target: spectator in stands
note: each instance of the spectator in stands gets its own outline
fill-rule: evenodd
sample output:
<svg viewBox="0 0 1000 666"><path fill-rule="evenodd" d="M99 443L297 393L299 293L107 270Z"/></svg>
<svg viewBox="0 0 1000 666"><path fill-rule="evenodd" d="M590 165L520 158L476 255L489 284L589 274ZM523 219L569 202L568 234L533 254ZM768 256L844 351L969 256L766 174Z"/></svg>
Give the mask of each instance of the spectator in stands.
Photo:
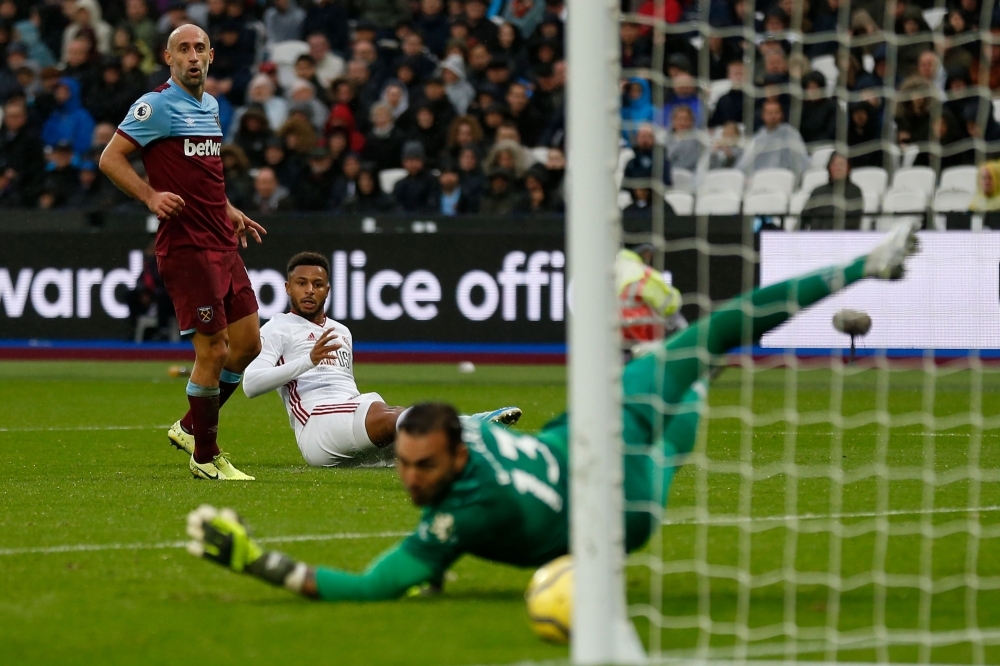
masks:
<svg viewBox="0 0 1000 666"><path fill-rule="evenodd" d="M407 62L413 70L417 81L422 81L431 76L436 68L436 62L430 58L420 33L409 32L402 40L400 54L396 62L397 66L402 62Z"/></svg>
<svg viewBox="0 0 1000 666"><path fill-rule="evenodd" d="M507 103L510 116L517 125L523 144L529 146L535 146L539 136L544 128L545 120L540 113L530 102L527 86L517 81L509 87L505 98Z"/></svg>
<svg viewBox="0 0 1000 666"><path fill-rule="evenodd" d="M468 115L463 115L455 118L449 128L446 144L446 148L449 156L454 159L458 159L460 152L464 149L471 146L481 146L483 141L483 131L481 126L474 116Z"/></svg>
<svg viewBox="0 0 1000 666"><path fill-rule="evenodd" d="M426 156L423 145L416 141L407 141L402 148L401 161L407 175L397 182L393 190L393 195L398 206L405 212L428 212L435 186L435 180L426 167Z"/></svg>
<svg viewBox="0 0 1000 666"><path fill-rule="evenodd" d="M346 53L349 47L350 36L347 9L345 0L315 0L307 7L306 16L302 24L305 39L313 46L312 41L307 38L314 32L321 32L326 39L326 49L339 53ZM366 8L365 18L371 18L370 13L378 11L379 7L390 3L405 4L405 0L368 0L363 4ZM322 71L321 58L313 54L318 66ZM330 78L336 78L337 74Z"/></svg>
<svg viewBox="0 0 1000 666"><path fill-rule="evenodd" d="M516 27L509 23L503 23L498 28L498 46L493 52L493 57L504 64L507 70L511 72L514 78L522 76L528 68L528 55L524 39L522 39Z"/></svg>
<svg viewBox="0 0 1000 666"><path fill-rule="evenodd" d="M307 166L293 188L293 195L298 211L321 211L330 209L336 173L333 169L333 159L330 153L326 148L316 147L308 154Z"/></svg>
<svg viewBox="0 0 1000 666"><path fill-rule="evenodd" d="M498 168L511 171L519 180L531 165L532 159L529 153L516 141L508 139L503 139L497 141L487 154L484 164L485 171L491 172Z"/></svg>
<svg viewBox="0 0 1000 666"><path fill-rule="evenodd" d="M225 179L226 196L233 205L239 207L244 207L250 204L253 192L253 179L250 174L251 163L247 155L239 145L232 144L222 146L221 155Z"/></svg>
<svg viewBox="0 0 1000 666"><path fill-rule="evenodd" d="M317 132L322 132L329 117L330 109L317 98L316 89L312 83L297 78L291 85L288 92L289 104L289 114L296 113L302 113L308 118L311 124Z"/></svg>
<svg viewBox="0 0 1000 666"><path fill-rule="evenodd" d="M268 42L275 43L300 39L306 12L298 6L296 0L272 0L273 4L264 11L263 20Z"/></svg>
<svg viewBox="0 0 1000 666"><path fill-rule="evenodd" d="M13 183L13 179L12 172L8 169L5 160L0 155L0 210L22 207L22 203L19 195Z"/></svg>
<svg viewBox="0 0 1000 666"><path fill-rule="evenodd" d="M133 289L126 293L126 301L129 311L128 319L130 331L127 339L132 340L135 336L135 331L139 316L146 315L155 304L157 311L158 328L153 337L159 339L168 339L170 326L175 313L172 303L159 272L155 251L155 240L147 246L143 253L143 267Z"/></svg>
<svg viewBox="0 0 1000 666"><path fill-rule="evenodd" d="M92 213L99 211L105 203L102 188L104 184L111 185L100 178L100 172L95 161L91 158L80 162L78 173L78 182L75 188L69 195L66 203L68 207Z"/></svg>
<svg viewBox="0 0 1000 666"><path fill-rule="evenodd" d="M799 175L808 167L809 157L800 133L785 122L780 102L774 99L768 99L763 104L762 111L763 127L756 133L744 152L736 167L745 172L748 176L761 169L768 168L786 168Z"/></svg>
<svg viewBox="0 0 1000 666"><path fill-rule="evenodd" d="M638 78L630 78L624 87L621 105L622 128L623 136L630 145L634 144L636 131L640 125L653 122L655 117L652 101L652 96L650 83L644 79Z"/></svg>
<svg viewBox="0 0 1000 666"><path fill-rule="evenodd" d="M525 190L514 207L513 212L526 215L556 213L561 213L564 209L563 201L548 188L548 171L542 164L536 164L529 168L524 177L523 186Z"/></svg>
<svg viewBox="0 0 1000 666"><path fill-rule="evenodd" d="M404 132L409 129L409 125L412 124L412 117L406 113L409 111L409 93L407 87L400 81L396 79L390 79L385 85L383 89L380 101L390 109L394 124L400 128Z"/></svg>
<svg viewBox="0 0 1000 666"><path fill-rule="evenodd" d="M548 174L548 185L551 191L557 194L561 199L565 200L564 189L564 185L566 165L566 158L564 152L558 148L551 148L548 152L547 158L545 164Z"/></svg>
<svg viewBox="0 0 1000 666"><path fill-rule="evenodd" d="M991 217L996 217L1000 207L1000 161L992 161L982 165L978 171L977 192L970 204L970 210L974 212L987 213L992 213ZM993 229L997 225L990 225Z"/></svg>
<svg viewBox="0 0 1000 666"><path fill-rule="evenodd" d="M292 151L286 151L285 144L281 137L275 136L268 140L265 146L264 165L269 168L275 173L278 180L283 186L290 188L294 185L304 165L299 153Z"/></svg>
<svg viewBox="0 0 1000 666"><path fill-rule="evenodd" d="M247 94L247 105L236 109L233 119L234 127L229 130L232 132L239 128L243 115L251 105L258 105L265 114L268 127L272 129L280 128L288 118L288 102L284 99L275 95L275 85L271 78L265 74L258 74L250 81Z"/></svg>
<svg viewBox="0 0 1000 666"><path fill-rule="evenodd" d="M31 20L16 21L14 25L20 43L26 47L29 61L39 68L54 66L56 62L56 58L42 39L37 25Z"/></svg>
<svg viewBox="0 0 1000 666"><path fill-rule="evenodd" d="M664 124L668 126L672 115L673 108L684 105L689 108L693 115L696 127L705 127L705 117L703 104L700 98L696 80L689 74L681 74L673 78L671 95L664 108Z"/></svg>
<svg viewBox="0 0 1000 666"><path fill-rule="evenodd" d="M636 134L636 141L633 147L635 155L626 165L625 178L632 180L647 180L653 177L654 151L657 142L652 124L644 124L639 127ZM671 166L665 150L663 156L662 174L663 184L668 187L672 185L671 172Z"/></svg>
<svg viewBox="0 0 1000 666"><path fill-rule="evenodd" d="M713 143L709 165L709 169L735 168L743 153L743 138L737 122L727 122L722 128L719 135Z"/></svg>
<svg viewBox="0 0 1000 666"><path fill-rule="evenodd" d="M800 226L804 230L821 230L838 229L859 230L864 208L864 201L861 189L849 179L850 165L848 159L840 153L833 153L828 162L827 168L829 176L829 182L814 189L803 209Z"/></svg>
<svg viewBox="0 0 1000 666"><path fill-rule="evenodd" d="M74 157L74 145L70 140L64 139L55 144L49 156L49 162L46 175L39 200L39 206L46 209L59 208L66 206L70 198L79 186L79 170L73 165Z"/></svg>
<svg viewBox="0 0 1000 666"><path fill-rule="evenodd" d="M450 160L445 160L442 164L436 187L431 195L430 211L448 217L476 212L473 200L462 190L460 173L456 164Z"/></svg>
<svg viewBox="0 0 1000 666"><path fill-rule="evenodd" d="M364 160L373 162L377 170L381 171L385 169L396 168L400 167L400 154L405 136L395 125L390 107L382 102L372 107L371 112L371 130L365 138L365 143L362 155Z"/></svg>
<svg viewBox="0 0 1000 666"><path fill-rule="evenodd" d="M485 193L488 183L480 163L480 155L477 148L472 146L466 146L459 152L458 165L460 177L460 187L470 201L471 206L474 210L479 211L481 200Z"/></svg>
<svg viewBox="0 0 1000 666"><path fill-rule="evenodd" d="M743 87L744 83L744 64L740 61L732 61L727 66L727 77L732 84L731 90L720 97L708 123L708 127L716 127L730 123L739 123L743 121L744 105Z"/></svg>
<svg viewBox="0 0 1000 666"><path fill-rule="evenodd" d="M342 129L346 131L349 139L348 144L349 148L352 152L359 153L365 148L365 137L356 127L355 117L347 104L341 103L337 103L333 107L328 118L325 133L329 133L337 129Z"/></svg>
<svg viewBox="0 0 1000 666"><path fill-rule="evenodd" d="M354 153L348 153L342 159L339 173L334 183L331 203L334 209L342 209L346 203L357 195L357 181L361 168L360 157Z"/></svg>
<svg viewBox="0 0 1000 666"><path fill-rule="evenodd" d="M345 212L356 214L388 213L396 210L396 204L394 198L382 191L374 165L369 164L362 167L357 178L357 193L354 197L345 202L344 207Z"/></svg>
<svg viewBox="0 0 1000 666"><path fill-rule="evenodd" d="M294 210L294 202L287 187L280 184L274 171L268 167L263 167L258 170L254 180L254 191L251 209L256 213L265 215L277 212Z"/></svg>
<svg viewBox="0 0 1000 666"><path fill-rule="evenodd" d="M28 124L28 109L23 99L15 97L7 101L3 107L2 125L0 125L0 160L5 164L1 171L6 179L4 187L5 199L9 203L15 199L22 205L29 206L34 205L45 177L45 160L42 143L38 135Z"/></svg>
<svg viewBox="0 0 1000 666"><path fill-rule="evenodd" d="M466 80L464 61L460 55L450 55L442 63L439 73L444 82L446 95L451 105L459 115L465 115L476 94L474 87ZM440 2L440 0L431 0L435 2Z"/></svg>
<svg viewBox="0 0 1000 666"><path fill-rule="evenodd" d="M486 46L491 51L498 47L498 27L486 16L488 3L484 0L466 0L465 7L465 19L469 27L469 33L475 41Z"/></svg>
<svg viewBox="0 0 1000 666"><path fill-rule="evenodd" d="M267 117L262 107L258 104L249 104L245 110L239 120L237 128L233 135L233 144L239 146L248 159L251 166L255 168L263 165L263 156L266 143L274 135L268 123Z"/></svg>
<svg viewBox="0 0 1000 666"><path fill-rule="evenodd" d="M941 65L940 59L935 51L931 50L927 50L919 54L917 59L916 74L932 87L939 97L944 92L947 79L947 73Z"/></svg>
<svg viewBox="0 0 1000 666"><path fill-rule="evenodd" d="M970 104L965 107L964 114L964 119L968 135L973 138L986 140L987 144L985 151L985 156L990 159L995 159L999 156L997 143L1000 139L1000 124L994 118L989 107L985 108L985 125L981 125L978 104Z"/></svg>
<svg viewBox="0 0 1000 666"><path fill-rule="evenodd" d="M341 57L333 53L327 35L322 32L311 32L306 39L309 46L309 54L315 64L316 76L323 88L328 87L333 80L343 75L345 71L345 62Z"/></svg>
<svg viewBox="0 0 1000 666"><path fill-rule="evenodd" d="M869 167L875 167L884 168L884 153L874 109L868 102L861 101L848 104L848 134L847 139L850 157L850 168Z"/></svg>
<svg viewBox="0 0 1000 666"><path fill-rule="evenodd" d="M713 35L708 38L709 77L711 81L723 80L729 76L728 68L731 63L738 62L742 65L742 56L741 49L733 43L719 36Z"/></svg>
<svg viewBox="0 0 1000 666"><path fill-rule="evenodd" d="M694 114L690 108L684 105L677 105L673 107L669 131L667 135L665 147L666 156L672 168L685 169L694 172L698 168L707 138L701 135L695 128L695 119Z"/></svg>
<svg viewBox="0 0 1000 666"><path fill-rule="evenodd" d="M522 38L527 39L531 37L537 27L541 22L545 13L545 4L543 0L508 0L502 14L503 20L517 28Z"/></svg>
<svg viewBox="0 0 1000 666"><path fill-rule="evenodd" d="M915 6L906 6L896 20L895 32L908 38L907 42L899 44L897 52L897 78L904 79L917 74L918 60L921 54L926 51L934 48L931 31L923 16L921 8ZM924 39L919 38L924 35Z"/></svg>
<svg viewBox="0 0 1000 666"><path fill-rule="evenodd" d="M433 107L435 115L440 123L447 127L453 121L457 114L451 104L447 97L444 82L440 77L432 77L425 82L423 86L423 101Z"/></svg>
<svg viewBox="0 0 1000 666"><path fill-rule="evenodd" d="M54 146L61 142L68 141L79 158L89 149L95 123L91 115L82 105L80 83L69 77L62 77L55 89L55 108L43 127L42 138L46 146Z"/></svg>
<svg viewBox="0 0 1000 666"><path fill-rule="evenodd" d="M509 215L518 203L518 197L515 187L515 178L513 172L508 169L496 168L488 174L488 190L481 203L479 211L483 214L497 217Z"/></svg>
<svg viewBox="0 0 1000 666"><path fill-rule="evenodd" d="M432 106L423 103L417 106L414 116L415 120L415 126L409 134L409 140L418 142L423 146L426 157L426 165L430 168L436 168L438 161L445 150L446 138L443 125L437 123Z"/></svg>
<svg viewBox="0 0 1000 666"><path fill-rule="evenodd" d="M802 77L801 82L803 89L803 99L799 128L803 141L807 144L820 143L831 143L836 139L838 123L837 119L839 106L837 102L826 95L827 85L826 77L820 71L812 71Z"/></svg>
<svg viewBox="0 0 1000 666"><path fill-rule="evenodd" d="M444 13L444 5L443 0L420 0L420 14L414 19L414 27L422 34L430 52L436 56L440 56L444 53L450 34L450 24Z"/></svg>
<svg viewBox="0 0 1000 666"><path fill-rule="evenodd" d="M412 15L411 10L411 3L407 0L367 0L361 5L361 17L383 30L388 30L403 22L410 20Z"/></svg>
<svg viewBox="0 0 1000 666"><path fill-rule="evenodd" d="M96 0L77 0L65 7L68 11L67 17L72 21L64 30L62 39L63 53L73 40L82 35L89 35L93 42L93 47L98 53L105 54L110 53L112 32L110 26L102 20L101 8Z"/></svg>
<svg viewBox="0 0 1000 666"><path fill-rule="evenodd" d="M638 24L626 20L621 23L619 29L621 68L626 69L631 69L650 66L652 58L652 39L648 36L643 37L641 28Z"/></svg>
<svg viewBox="0 0 1000 666"><path fill-rule="evenodd" d="M905 150L911 146L918 146L920 150L914 165L929 166L930 154L927 149L931 134L931 117L932 87L920 77L914 76L905 80L899 89L899 102L895 116L897 131L897 141L900 147Z"/></svg>

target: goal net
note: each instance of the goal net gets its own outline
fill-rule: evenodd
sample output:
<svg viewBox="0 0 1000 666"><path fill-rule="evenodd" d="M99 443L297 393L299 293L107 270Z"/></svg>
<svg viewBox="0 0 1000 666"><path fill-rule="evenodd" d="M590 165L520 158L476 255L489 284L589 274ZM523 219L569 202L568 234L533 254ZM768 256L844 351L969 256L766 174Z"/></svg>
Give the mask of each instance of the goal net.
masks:
<svg viewBox="0 0 1000 666"><path fill-rule="evenodd" d="M884 231L899 223L921 224L928 255L909 278L872 292L849 290L817 311L812 326L786 327L724 359L728 368L712 379L707 403L674 409L649 398L660 410L697 409L702 416L696 444L673 480L667 508L657 514L658 534L627 560L628 612L653 659L1000 663L1000 403L1000 378L982 352L937 354L917 348L1000 348L981 311L996 310L996 243L968 232L992 226L980 167L1000 153L1000 127L994 117L1000 80L1000 14L991 0L942 1L752 0L622 0L620 17L622 121L618 172L625 244L651 243L655 267L667 271L683 294L688 319L710 312L725 299L776 279L785 271L835 263L874 246L881 234L848 234L839 230ZM876 323L870 339L859 339L857 359L851 362L850 339L833 331L829 317L839 306L867 309ZM801 234L790 247L772 239L800 229L829 230L826 234ZM928 301L939 304L933 323L911 313ZM809 360L786 348L820 347ZM964 272L991 280L941 281ZM885 347L912 347L908 353L886 352ZM680 461L656 456L661 467Z"/></svg>

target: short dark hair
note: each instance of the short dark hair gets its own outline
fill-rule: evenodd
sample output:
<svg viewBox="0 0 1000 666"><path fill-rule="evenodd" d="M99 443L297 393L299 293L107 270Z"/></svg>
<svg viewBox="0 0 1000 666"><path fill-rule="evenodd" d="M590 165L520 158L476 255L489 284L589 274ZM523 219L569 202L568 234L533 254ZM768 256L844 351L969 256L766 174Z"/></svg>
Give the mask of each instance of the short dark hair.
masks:
<svg viewBox="0 0 1000 666"><path fill-rule="evenodd" d="M457 411L452 405L445 403L428 402L415 404L407 410L397 426L400 431L413 435L426 435L438 432L443 432L448 442L449 449L453 454L462 442L462 428Z"/></svg>
<svg viewBox="0 0 1000 666"><path fill-rule="evenodd" d="M292 257L287 264L286 276L290 276L296 267L303 266L316 266L324 269L328 277L330 274L330 269L329 262L325 256L315 252L300 252Z"/></svg>

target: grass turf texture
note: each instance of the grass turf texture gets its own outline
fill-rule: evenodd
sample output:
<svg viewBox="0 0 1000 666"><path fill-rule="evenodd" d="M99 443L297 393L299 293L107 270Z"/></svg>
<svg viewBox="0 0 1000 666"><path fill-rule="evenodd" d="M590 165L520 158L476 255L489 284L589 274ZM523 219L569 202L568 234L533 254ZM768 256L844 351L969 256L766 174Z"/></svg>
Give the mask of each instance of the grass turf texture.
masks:
<svg viewBox="0 0 1000 666"><path fill-rule="evenodd" d="M237 508L261 537L317 536L325 539L273 544L307 561L358 570L396 538L370 535L408 531L418 518L390 470L312 470L301 461L280 402L272 395L250 402L240 392L223 411L220 440L239 466L259 478L252 484L213 484L191 480L184 457L167 445L164 428L184 409L183 380L169 379L160 363L0 363L0 653L5 663L179 663L184 661L377 664L489 664L565 658L566 650L541 643L529 632L521 595L531 573L467 558L459 563L443 597L363 605L311 603L196 560L177 547L34 553L19 549L97 544L160 544L182 541L185 513L202 502ZM921 469L932 444L936 471L965 467L969 453L968 426L946 431L956 436L924 438L911 416L927 409L939 417L969 412L970 371L938 377L931 403L922 372L891 372L881 392L875 370L854 370L833 393L829 370L757 372L751 385L739 371L728 370L713 387L707 456L717 462L752 459L758 474L775 462L774 474L746 488L739 474L683 469L671 497L671 516L687 516L702 492L712 513L763 516L830 512L830 480L804 478L790 485L779 464L830 465L833 447L829 422L800 426L794 440L783 410L791 406L804 416L825 412L840 398L845 416L875 410L880 397L905 426L892 429L886 454L889 466ZM474 375L459 375L453 366L362 366L356 370L362 390L380 392L391 404L444 398L468 412L514 403L524 408L523 429L535 429L565 405L564 371L557 367L481 367ZM752 531L730 526L668 525L652 551L673 562L693 557L705 542L710 563L727 565L742 561L756 574L793 564L799 572L827 571L830 541L825 534L801 534L796 541L780 523L764 532L756 522ZM764 627L782 621L790 597L799 626L822 626L826 621L828 589L811 583L791 589L780 583L753 590L749 626ZM698 579L690 574L667 575L657 587L640 558L629 569L629 601L643 607L654 590L663 597L656 611L675 617L695 614L699 601ZM862 470L879 456L878 426L870 423L845 431L840 463L845 471ZM969 538L961 532L934 541L931 564L935 579L964 572ZM965 586L933 595L930 618L935 629L965 627ZM912 588L887 593L886 622L890 627L918 627L920 591ZM712 577L706 595L714 622L730 622L737 617L738 585L730 579ZM920 572L920 533L888 539L886 559L889 572ZM877 540L869 533L843 540L842 575L870 571ZM863 586L843 595L841 630L871 624L872 586ZM869 477L844 485L842 513L875 510L880 485ZM656 631L640 618L639 633L667 651L695 646L699 634L690 629ZM925 499L920 481L900 480L885 485L892 510L920 509ZM980 590L977 613L980 627L1000 627L1000 593ZM965 507L969 499L969 482L957 481L937 489L934 506ZM981 542L977 570L983 577L1000 575L997 538ZM952 525L965 514L890 516L892 525ZM982 376L984 414L1000 414L1000 376ZM1000 461L1000 431L987 431L982 440L981 467L994 469ZM932 650L935 662L968 662L974 657L969 645ZM725 407L751 403L759 427L748 430ZM1000 487L983 483L980 505L1000 505ZM917 648L891 648L893 660L920 658ZM879 654L871 649L839 654L842 659L872 660ZM982 513L983 526L1000 523L1000 513ZM1000 651L987 647L985 662L1000 663ZM733 639L722 636L710 642L723 647ZM797 502L789 503L788 488L797 488ZM843 519L854 527L871 518ZM109 425L135 429L98 430Z"/></svg>

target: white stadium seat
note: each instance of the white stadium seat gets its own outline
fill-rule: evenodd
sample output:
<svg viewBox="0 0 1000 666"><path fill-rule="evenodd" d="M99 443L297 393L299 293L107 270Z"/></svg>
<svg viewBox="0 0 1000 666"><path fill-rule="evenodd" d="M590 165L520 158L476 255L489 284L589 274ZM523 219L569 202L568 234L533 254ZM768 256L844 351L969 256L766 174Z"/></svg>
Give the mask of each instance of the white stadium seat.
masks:
<svg viewBox="0 0 1000 666"><path fill-rule="evenodd" d="M903 167L895 172L892 182L892 190L909 190L922 192L926 196L931 196L935 190L936 174L932 168L920 166L916 167Z"/></svg>
<svg viewBox="0 0 1000 666"><path fill-rule="evenodd" d="M691 215L694 211L694 197L690 193L679 191L672 191L665 193L664 198L677 215Z"/></svg>
<svg viewBox="0 0 1000 666"><path fill-rule="evenodd" d="M836 88L839 77L839 70L837 66L835 56L831 55L823 55L812 59L811 65L813 69L820 72L825 76L827 84L827 94L832 95Z"/></svg>
<svg viewBox="0 0 1000 666"><path fill-rule="evenodd" d="M407 170L400 168L382 170L379 174L379 182L384 193L392 193L395 185L407 175Z"/></svg>
<svg viewBox="0 0 1000 666"><path fill-rule="evenodd" d="M790 195L794 188L796 177L794 173L790 170L781 168L770 168L766 169L761 169L755 172L747 189L750 192L780 192L786 195L786 199Z"/></svg>
<svg viewBox="0 0 1000 666"><path fill-rule="evenodd" d="M538 147L531 149L532 156L536 163L539 163L543 165L547 164L549 153L551 149L548 147Z"/></svg>
<svg viewBox="0 0 1000 666"><path fill-rule="evenodd" d="M947 12L947 10L943 7L933 7L928 9L923 10L923 17L931 31L935 31L941 24Z"/></svg>
<svg viewBox="0 0 1000 666"><path fill-rule="evenodd" d="M812 192L801 190L793 194L789 202L789 214L785 218L785 231L793 231L797 229L799 224L799 217Z"/></svg>
<svg viewBox="0 0 1000 666"><path fill-rule="evenodd" d="M939 190L958 190L975 193L977 186L977 168L973 166L958 166L945 169L941 172L941 177L939 186Z"/></svg>
<svg viewBox="0 0 1000 666"><path fill-rule="evenodd" d="M904 149L902 149L899 166L903 168L910 168L914 166L916 160L920 153L920 150L918 146L909 145Z"/></svg>
<svg viewBox="0 0 1000 666"><path fill-rule="evenodd" d="M306 42L297 40L288 40L268 45L268 52L271 60L277 65L279 83L286 89L290 87L297 78L294 71L294 65L299 56L309 53L309 46Z"/></svg>
<svg viewBox="0 0 1000 666"><path fill-rule="evenodd" d="M874 192L879 200L887 189L888 183L888 174L885 169L878 167L860 167L851 171L850 178L863 192Z"/></svg>
<svg viewBox="0 0 1000 666"><path fill-rule="evenodd" d="M736 215L740 213L741 196L730 191L710 191L706 193L699 193L695 207L695 215Z"/></svg>
<svg viewBox="0 0 1000 666"><path fill-rule="evenodd" d="M902 223L909 223L915 225L921 225L927 206L927 195L915 189L899 189L893 188L886 193L882 202L882 214L877 221L876 230L881 231L889 230ZM916 215L910 216L887 215L889 213L913 213Z"/></svg>
<svg viewBox="0 0 1000 666"><path fill-rule="evenodd" d="M633 198L630 192L625 190L621 190L618 194L618 198L617 200L619 209L623 210L633 203Z"/></svg>
<svg viewBox="0 0 1000 666"><path fill-rule="evenodd" d="M788 210L788 197L785 193L776 191L750 192L745 196L743 202L743 211L744 215L784 215Z"/></svg>
<svg viewBox="0 0 1000 666"><path fill-rule="evenodd" d="M863 201L863 212L867 214L877 213L879 211L881 204L882 196L873 190L868 190L862 189Z"/></svg>
<svg viewBox="0 0 1000 666"><path fill-rule="evenodd" d="M951 212L964 212L969 210L969 205L975 194L971 191L950 189L946 190L942 188L935 195L933 205L934 212L944 213Z"/></svg>
<svg viewBox="0 0 1000 666"><path fill-rule="evenodd" d="M694 173L689 170L680 168L671 168L671 177L673 189L689 193L694 191L695 177Z"/></svg>
<svg viewBox="0 0 1000 666"><path fill-rule="evenodd" d="M745 180L745 176L742 171L735 169L715 169L707 172L697 189L699 194L710 192L726 192L734 194L738 200L741 196L744 188Z"/></svg>
<svg viewBox="0 0 1000 666"><path fill-rule="evenodd" d="M810 169L803 174L800 191L807 193L811 193L816 187L829 183L829 172L825 169Z"/></svg>
<svg viewBox="0 0 1000 666"><path fill-rule="evenodd" d="M833 146L818 146L812 150L810 161L810 168L817 169L826 169L831 155L834 153L835 149Z"/></svg>
<svg viewBox="0 0 1000 666"><path fill-rule="evenodd" d="M727 79L711 81L709 92L709 107L714 109L720 98L732 90L732 82Z"/></svg>

